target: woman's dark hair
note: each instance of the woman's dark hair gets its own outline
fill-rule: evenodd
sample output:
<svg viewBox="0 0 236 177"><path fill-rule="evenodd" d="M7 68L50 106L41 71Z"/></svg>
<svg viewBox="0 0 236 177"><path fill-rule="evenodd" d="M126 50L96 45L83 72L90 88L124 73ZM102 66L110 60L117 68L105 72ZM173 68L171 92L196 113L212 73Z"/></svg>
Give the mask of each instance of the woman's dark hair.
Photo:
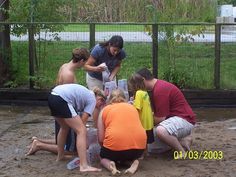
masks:
<svg viewBox="0 0 236 177"><path fill-rule="evenodd" d="M118 47L120 49L124 48L123 47L123 42L124 44L123 39L122 37L118 35L113 35L115 36L112 36L109 40L105 42L99 43L100 46L105 47L109 45L113 47Z"/></svg>
<svg viewBox="0 0 236 177"><path fill-rule="evenodd" d="M144 80L152 80L154 77L150 71L150 70L147 69L147 68L143 68L138 71L136 72L143 77L144 78L146 79Z"/></svg>

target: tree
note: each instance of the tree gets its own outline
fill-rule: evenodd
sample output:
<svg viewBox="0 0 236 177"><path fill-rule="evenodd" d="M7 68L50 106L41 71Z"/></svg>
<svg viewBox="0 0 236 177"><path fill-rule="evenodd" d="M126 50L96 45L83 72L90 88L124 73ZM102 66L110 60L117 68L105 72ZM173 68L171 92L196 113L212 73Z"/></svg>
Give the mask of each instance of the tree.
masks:
<svg viewBox="0 0 236 177"><path fill-rule="evenodd" d="M60 22L64 21L65 17L63 13L62 14L60 9L65 5L68 4L68 0L11 0L10 8L9 10L10 14L9 21L18 22ZM16 35L26 34L27 30L27 26L25 25L14 25L11 32ZM49 31L53 31L58 30L58 27L54 25L38 25L36 29L36 34L41 29L45 29Z"/></svg>
<svg viewBox="0 0 236 177"><path fill-rule="evenodd" d="M216 0L175 0L173 3L173 0L153 0L151 5L147 6L147 7L151 13L151 16L155 19L151 20L157 22L174 22L172 23L181 22L211 22L215 21L217 6ZM176 30L176 25L159 25L159 30L163 32L163 42L167 49L168 55L167 62L166 66L167 66L166 70L164 71L163 78L178 85L180 87L187 87L183 81L188 80L187 75L188 74L184 74L184 71L179 71L176 66L175 48L178 46L178 42L187 41L193 40L192 35L201 35L205 29L205 26L196 26L193 28L188 28L185 26L178 26Z"/></svg>
<svg viewBox="0 0 236 177"><path fill-rule="evenodd" d="M63 21L64 16L59 9L69 1L65 0L16 0L0 0L0 21L9 22L13 21L14 22L24 22L19 24L8 25L9 24L4 25L0 25L1 28L0 33L0 76L0 86L4 86L3 85L5 81L10 81L12 73L11 72L12 67L11 62L11 52L10 33L15 35L19 35L26 34L29 28L32 29L33 37L35 33L39 33L42 28L46 31L52 31L58 30L63 28L60 26L40 24L42 25L36 25L22 24L28 22L54 22ZM35 45L32 48L35 55L34 59L36 60L36 50ZM36 61L33 62L37 65L39 63Z"/></svg>
<svg viewBox="0 0 236 177"><path fill-rule="evenodd" d="M10 79L11 58L11 53L10 34L10 26L7 24L3 24L5 25L0 25L0 86L2 86L4 82ZM0 22L5 22L8 20L9 16L8 12L9 8L9 0L0 0Z"/></svg>

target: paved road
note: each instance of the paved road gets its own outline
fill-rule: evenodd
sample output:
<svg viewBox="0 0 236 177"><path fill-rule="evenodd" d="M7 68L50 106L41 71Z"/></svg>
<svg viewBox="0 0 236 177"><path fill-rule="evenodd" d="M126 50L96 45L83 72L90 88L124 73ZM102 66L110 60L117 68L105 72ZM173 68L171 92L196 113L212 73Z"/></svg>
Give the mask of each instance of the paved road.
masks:
<svg viewBox="0 0 236 177"><path fill-rule="evenodd" d="M102 41L107 40L113 35L121 35L124 39L125 42L152 42L151 36L147 34L149 33L143 32L96 32L95 35L95 40L98 41ZM47 32L49 33L41 32L40 35L40 39L45 40L51 40L55 42L56 38L61 40L62 41L89 41L89 32L65 32L55 33ZM215 34L211 33L206 33L202 35L197 35L191 36L193 40L193 42L214 42L215 40ZM221 41L224 42L236 42L236 32L232 31L233 32L222 33L221 37ZM18 37L11 35L11 40L16 41L24 41L28 40L28 35L23 35L20 37ZM163 40L165 37L164 33L160 31L158 40ZM35 39L39 39L39 35L37 35Z"/></svg>

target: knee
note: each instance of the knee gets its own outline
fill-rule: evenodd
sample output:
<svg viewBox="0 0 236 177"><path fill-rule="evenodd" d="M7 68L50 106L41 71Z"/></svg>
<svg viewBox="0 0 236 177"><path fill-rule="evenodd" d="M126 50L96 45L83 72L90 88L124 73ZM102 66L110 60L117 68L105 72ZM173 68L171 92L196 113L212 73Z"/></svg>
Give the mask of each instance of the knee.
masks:
<svg viewBox="0 0 236 177"><path fill-rule="evenodd" d="M157 137L161 139L164 137L165 137L165 136L167 132L165 128L161 126L157 126L156 131Z"/></svg>
<svg viewBox="0 0 236 177"><path fill-rule="evenodd" d="M86 135L87 133L86 127L85 126L81 126L79 127L74 130L76 133L77 134L81 134Z"/></svg>
<svg viewBox="0 0 236 177"><path fill-rule="evenodd" d="M69 127L65 125L61 126L60 127L60 131L67 132L69 131Z"/></svg>

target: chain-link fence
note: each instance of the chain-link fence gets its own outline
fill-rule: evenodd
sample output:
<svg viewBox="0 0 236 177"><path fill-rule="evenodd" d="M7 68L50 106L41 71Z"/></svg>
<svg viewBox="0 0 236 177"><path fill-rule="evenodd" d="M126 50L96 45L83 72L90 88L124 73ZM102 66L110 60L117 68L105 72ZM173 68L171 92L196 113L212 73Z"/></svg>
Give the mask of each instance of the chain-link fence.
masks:
<svg viewBox="0 0 236 177"><path fill-rule="evenodd" d="M235 48L236 44L236 34L234 25L230 24L222 26L222 24L208 24L204 23L188 24L160 23L156 24L138 23L89 23L91 24L82 23L10 23L11 35L11 50L7 50L11 55L12 61L11 70L12 76L10 80L5 83L5 87L12 87L49 88L53 86L55 82L57 73L60 66L71 59L71 53L74 48L83 47L90 49L97 43L108 40L113 35L121 35L124 40L124 49L127 53L127 57L122 63L122 67L118 74L118 79L127 78L137 70L143 67L149 67L158 78L167 80L174 83L182 88L225 89L236 89L236 62L235 58L236 54ZM78 82L85 86L85 70L79 69L76 73ZM6 50L3 50L4 45L1 41L1 58L3 61ZM0 23L0 28L2 32L6 23Z"/></svg>

